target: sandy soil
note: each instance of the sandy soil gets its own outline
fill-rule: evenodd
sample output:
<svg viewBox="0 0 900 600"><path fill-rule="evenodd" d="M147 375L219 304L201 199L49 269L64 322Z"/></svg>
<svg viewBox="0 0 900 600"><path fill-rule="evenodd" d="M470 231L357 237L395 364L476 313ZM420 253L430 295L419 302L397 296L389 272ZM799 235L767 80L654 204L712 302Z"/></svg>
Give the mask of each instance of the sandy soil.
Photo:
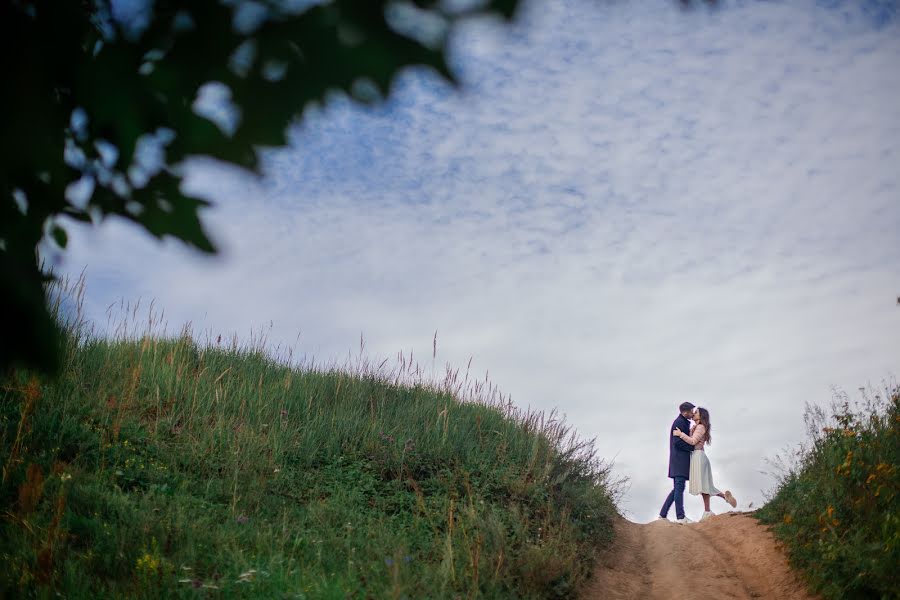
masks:
<svg viewBox="0 0 900 600"><path fill-rule="evenodd" d="M667 599L690 592L697 598L749 599L754 598L796 600L813 599L798 576L789 567L786 559L771 533L755 519L743 513L723 513L700 523L679 525L672 522L658 521L643 525L621 520L616 525L617 538L612 548L600 558L593 582L582 596L583 600L632 599Z"/></svg>

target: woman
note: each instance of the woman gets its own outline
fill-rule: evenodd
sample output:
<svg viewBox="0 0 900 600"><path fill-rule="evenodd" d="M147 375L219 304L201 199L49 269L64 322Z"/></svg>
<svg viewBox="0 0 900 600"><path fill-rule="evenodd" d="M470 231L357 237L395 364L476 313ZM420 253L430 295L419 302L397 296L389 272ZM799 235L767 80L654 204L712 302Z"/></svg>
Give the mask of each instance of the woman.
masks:
<svg viewBox="0 0 900 600"><path fill-rule="evenodd" d="M702 521L715 514L710 511L710 496L714 495L722 498L734 508L738 503L730 491L720 492L714 485L710 463L704 451L704 444L711 444L711 427L709 413L705 408L696 407L693 412L693 423L690 436L676 427L673 431L673 436L678 437L695 448L691 455L689 478L689 493L693 495L701 494L703 498L705 511L700 520Z"/></svg>

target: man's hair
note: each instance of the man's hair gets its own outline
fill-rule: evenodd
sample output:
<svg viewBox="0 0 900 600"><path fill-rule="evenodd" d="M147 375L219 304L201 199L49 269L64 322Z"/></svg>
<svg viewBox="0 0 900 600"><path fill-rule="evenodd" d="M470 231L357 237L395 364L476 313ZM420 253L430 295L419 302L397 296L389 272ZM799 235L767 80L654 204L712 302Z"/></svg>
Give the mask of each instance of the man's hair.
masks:
<svg viewBox="0 0 900 600"><path fill-rule="evenodd" d="M691 410L695 408L695 407L696 406L689 402L683 402L679 407L679 411L682 413Z"/></svg>

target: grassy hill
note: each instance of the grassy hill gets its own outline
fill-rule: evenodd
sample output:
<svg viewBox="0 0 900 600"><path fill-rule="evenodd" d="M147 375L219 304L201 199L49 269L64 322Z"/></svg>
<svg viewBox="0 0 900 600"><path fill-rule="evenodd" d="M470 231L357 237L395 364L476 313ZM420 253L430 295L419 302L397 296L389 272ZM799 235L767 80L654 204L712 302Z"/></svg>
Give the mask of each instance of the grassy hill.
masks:
<svg viewBox="0 0 900 600"><path fill-rule="evenodd" d="M292 368L256 349L216 341L201 347L188 334L171 340L151 335L120 335L114 340L87 335L78 327L70 327L62 375L52 380L16 370L0 378L0 462L3 466L0 587L5 597L51 597L58 591L70 598L124 597L333 598L572 597L589 572L594 550L610 538L614 508L608 466L596 458L591 444L577 440L566 426L551 416L518 411L483 380L476 383L450 372L442 384L427 384L404 356L391 372L362 363L352 369Z"/></svg>
<svg viewBox="0 0 900 600"><path fill-rule="evenodd" d="M793 565L805 574L813 590L833 599L887 599L900 597L900 410L900 388L888 386L885 390L867 395L861 403L852 406L845 396L838 397L828 412L819 407L808 406L806 418L810 439L785 465L777 488L768 502L758 513L762 521L773 526L774 533L784 544Z"/></svg>

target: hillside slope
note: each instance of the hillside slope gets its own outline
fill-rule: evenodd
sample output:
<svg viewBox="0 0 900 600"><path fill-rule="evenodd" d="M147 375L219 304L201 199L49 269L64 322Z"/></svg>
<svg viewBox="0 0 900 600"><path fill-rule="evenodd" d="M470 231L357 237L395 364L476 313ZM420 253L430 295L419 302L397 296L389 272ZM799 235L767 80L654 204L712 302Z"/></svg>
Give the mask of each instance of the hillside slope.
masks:
<svg viewBox="0 0 900 600"><path fill-rule="evenodd" d="M187 335L177 338L69 339L62 376L52 381L21 371L0 375L0 510L0 597L137 598L183 597L274 598L572 598L589 574L596 547L611 538L615 509L608 480L609 466L554 416L519 411L486 383L449 372L444 382L429 383L405 356L391 372L362 362L344 368L286 367L258 348L243 348L217 340L204 348Z"/></svg>

